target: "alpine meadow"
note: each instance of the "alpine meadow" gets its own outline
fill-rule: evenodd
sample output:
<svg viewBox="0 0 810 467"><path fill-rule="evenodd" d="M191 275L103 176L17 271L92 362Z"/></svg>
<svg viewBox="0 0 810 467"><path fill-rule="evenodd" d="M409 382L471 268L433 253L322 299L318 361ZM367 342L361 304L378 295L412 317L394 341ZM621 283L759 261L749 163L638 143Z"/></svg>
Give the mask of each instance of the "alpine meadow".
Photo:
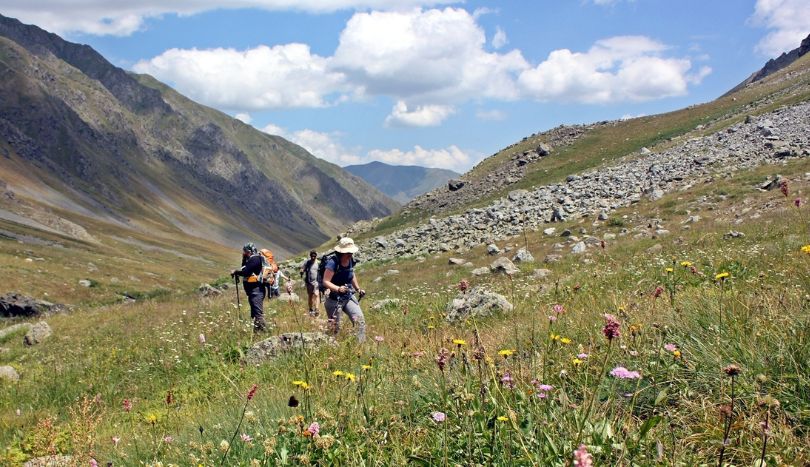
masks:
<svg viewBox="0 0 810 467"><path fill-rule="evenodd" d="M741 83L729 82L723 96L666 113L562 125L525 135L465 170L328 162L290 132L269 134L154 77L118 68L93 49L8 17L0 19L0 466L334 466L810 466L810 52L810 35ZM313 314L301 266L315 249L318 257L349 244L356 249L354 302L363 314L342 317L338 333L322 300ZM274 251L283 280L262 300L264 327L256 328L254 299L237 269L239 248L246 243ZM339 262L316 282L330 292ZM419 88L430 73L418 70L407 76ZM358 101L373 99L374 86L354 92ZM404 9L451 2L401 2ZM391 119L379 131L403 131ZM317 103L324 113L341 103ZM364 318L366 339L356 338Z"/></svg>

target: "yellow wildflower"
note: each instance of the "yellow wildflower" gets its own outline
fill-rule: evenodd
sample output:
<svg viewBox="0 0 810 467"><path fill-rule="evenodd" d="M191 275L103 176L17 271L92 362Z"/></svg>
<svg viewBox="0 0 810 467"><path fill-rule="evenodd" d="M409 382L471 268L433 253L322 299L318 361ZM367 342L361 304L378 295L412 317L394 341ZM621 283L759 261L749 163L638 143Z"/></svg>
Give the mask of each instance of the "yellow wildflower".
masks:
<svg viewBox="0 0 810 467"><path fill-rule="evenodd" d="M721 272L723 273L720 273L715 276L715 280L724 280L729 277L730 277L730 273L726 272Z"/></svg>
<svg viewBox="0 0 810 467"><path fill-rule="evenodd" d="M462 346L467 345L467 342L465 340L461 339L453 339L452 342L455 345Z"/></svg>
<svg viewBox="0 0 810 467"><path fill-rule="evenodd" d="M567 344L566 345L571 343L573 341L569 338L565 337L562 338L561 337L559 341L563 344Z"/></svg>
<svg viewBox="0 0 810 467"><path fill-rule="evenodd" d="M805 253L810 254L810 244L809 244L807 245L806 245L801 248L801 252Z"/></svg>
<svg viewBox="0 0 810 467"><path fill-rule="evenodd" d="M572 363L574 366L578 366L582 364L583 362L584 361L576 357L572 359Z"/></svg>
<svg viewBox="0 0 810 467"><path fill-rule="evenodd" d="M296 380L292 382L292 385L299 387L302 389L306 390L310 388L310 385L306 382L302 380Z"/></svg>
<svg viewBox="0 0 810 467"><path fill-rule="evenodd" d="M689 261L681 261L680 264L683 267L691 267L692 265L693 264Z"/></svg>
<svg viewBox="0 0 810 467"><path fill-rule="evenodd" d="M502 356L505 358L510 356L514 354L515 351L510 349L503 349L498 351L498 355Z"/></svg>
<svg viewBox="0 0 810 467"><path fill-rule="evenodd" d="M373 366L365 364L367 365L361 365L362 370L367 371L373 368L371 367Z"/></svg>
<svg viewBox="0 0 810 467"><path fill-rule="evenodd" d="M431 325L429 325L426 327L430 330L435 329L435 326Z"/></svg>
<svg viewBox="0 0 810 467"><path fill-rule="evenodd" d="M344 372L340 370L336 370L332 372L333 376L338 377L344 376Z"/></svg>
<svg viewBox="0 0 810 467"><path fill-rule="evenodd" d="M670 267L669 267L664 270L668 273L673 273L674 271L674 269Z"/></svg>
<svg viewBox="0 0 810 467"><path fill-rule="evenodd" d="M561 337L561 336L557 334L551 333L549 337L550 337L551 341L552 340L558 341Z"/></svg>
<svg viewBox="0 0 810 467"><path fill-rule="evenodd" d="M348 372L344 374L344 378L349 381L353 382L356 380L356 376L352 373L348 373Z"/></svg>
<svg viewBox="0 0 810 467"><path fill-rule="evenodd" d="M675 350L674 352L673 350L673 355L676 359L681 357L681 352L679 350Z"/></svg>
<svg viewBox="0 0 810 467"><path fill-rule="evenodd" d="M144 418L146 422L153 425L157 423L159 419L158 415L155 413L149 412L151 413L146 414Z"/></svg>
<svg viewBox="0 0 810 467"><path fill-rule="evenodd" d="M505 422L509 421L509 418L505 416L498 416L497 419L498 421Z"/></svg>

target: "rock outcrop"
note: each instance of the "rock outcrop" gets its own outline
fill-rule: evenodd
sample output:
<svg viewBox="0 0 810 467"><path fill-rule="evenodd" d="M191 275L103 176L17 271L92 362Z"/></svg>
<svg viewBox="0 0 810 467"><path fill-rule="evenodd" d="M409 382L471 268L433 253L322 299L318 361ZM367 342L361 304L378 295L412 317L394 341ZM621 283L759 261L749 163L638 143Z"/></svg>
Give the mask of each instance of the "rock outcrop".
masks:
<svg viewBox="0 0 810 467"><path fill-rule="evenodd" d="M507 312L512 311L513 305L502 295L488 291L479 287L474 287L466 292L460 293L452 300L448 304L446 310L446 320L449 322L456 322L471 318L487 317L500 312Z"/></svg>
<svg viewBox="0 0 810 467"><path fill-rule="evenodd" d="M250 364L259 364L263 362L277 357L288 352L298 350L312 350L327 345L334 345L336 341L332 337L320 332L308 332L300 333L293 332L271 337L256 343L246 352L245 360Z"/></svg>

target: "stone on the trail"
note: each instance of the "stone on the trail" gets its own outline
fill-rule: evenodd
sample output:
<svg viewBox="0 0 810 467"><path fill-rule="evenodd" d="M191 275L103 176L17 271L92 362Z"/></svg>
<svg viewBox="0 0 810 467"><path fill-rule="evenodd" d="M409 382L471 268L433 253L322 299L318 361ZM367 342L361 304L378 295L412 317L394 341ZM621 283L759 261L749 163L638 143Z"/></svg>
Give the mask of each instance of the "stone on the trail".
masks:
<svg viewBox="0 0 810 467"><path fill-rule="evenodd" d="M448 264L453 265L457 265L459 266L465 264L467 261L465 259L459 258L454 258L450 257L448 261Z"/></svg>
<svg viewBox="0 0 810 467"><path fill-rule="evenodd" d="M512 260L514 262L534 262L535 260L534 258L528 250L524 248L522 248L517 251Z"/></svg>
<svg viewBox="0 0 810 467"><path fill-rule="evenodd" d="M52 331L49 325L45 321L40 321L31 327L24 337L23 341L25 345L31 346L42 342L46 339L52 335Z"/></svg>
<svg viewBox="0 0 810 467"><path fill-rule="evenodd" d="M585 252L587 248L586 244L582 241L581 241L577 243L572 247L572 253L576 254L580 254Z"/></svg>
<svg viewBox="0 0 810 467"><path fill-rule="evenodd" d="M488 274L492 271L487 267L478 267L480 268L476 268L471 271L471 274L475 276L480 276Z"/></svg>
<svg viewBox="0 0 810 467"><path fill-rule="evenodd" d="M489 244L487 247L487 254L490 255L496 255L500 253L500 249L494 244Z"/></svg>
<svg viewBox="0 0 810 467"><path fill-rule="evenodd" d="M497 273L501 272L510 275L517 273L519 270L512 261L505 257L500 257L490 264L491 271Z"/></svg>
<svg viewBox="0 0 810 467"><path fill-rule="evenodd" d="M4 366L0 366L0 380L6 380L10 381L15 382L19 380L19 375L15 369L10 366L6 365Z"/></svg>
<svg viewBox="0 0 810 467"><path fill-rule="evenodd" d="M56 304L42 300L38 300L31 297L12 292L0 297L0 316L7 317L33 317L48 313L54 313L67 311L68 307L66 305Z"/></svg>
<svg viewBox="0 0 810 467"><path fill-rule="evenodd" d="M198 293L202 296L208 298L216 297L221 295L222 291L206 283L202 283L198 289Z"/></svg>
<svg viewBox="0 0 810 467"><path fill-rule="evenodd" d="M459 293L448 305L446 309L446 319L450 322L457 322L472 317L482 317L489 316L495 313L512 311L513 305L507 301L504 296L496 293L487 291L478 287L475 287L465 293Z"/></svg>
<svg viewBox="0 0 810 467"><path fill-rule="evenodd" d="M282 293L278 296L278 300L282 302L288 302L292 301L297 303L300 299L298 295L294 293L289 294L285 292L286 293Z"/></svg>
<svg viewBox="0 0 810 467"><path fill-rule="evenodd" d="M275 336L270 337L254 344L247 352L245 356L246 362L250 364L259 364L265 361L270 360L290 351L311 350L327 345L334 345L335 341L333 337L327 335L321 332L307 332L301 333L295 332L291 332Z"/></svg>
<svg viewBox="0 0 810 467"><path fill-rule="evenodd" d="M387 298L389 299L384 299L373 302L375 303L371 306L371 310L379 312L380 311L396 308L400 306L401 300L393 298Z"/></svg>

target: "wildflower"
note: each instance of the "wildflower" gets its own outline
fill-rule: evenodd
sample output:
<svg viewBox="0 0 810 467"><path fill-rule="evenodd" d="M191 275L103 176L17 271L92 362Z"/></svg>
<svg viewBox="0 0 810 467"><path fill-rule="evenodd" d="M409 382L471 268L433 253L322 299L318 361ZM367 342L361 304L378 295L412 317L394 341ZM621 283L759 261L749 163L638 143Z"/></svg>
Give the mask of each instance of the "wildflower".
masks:
<svg viewBox="0 0 810 467"><path fill-rule="evenodd" d="M335 437L328 435L323 436L319 436L315 441L315 446L320 449L326 450L331 448L335 442Z"/></svg>
<svg viewBox="0 0 810 467"><path fill-rule="evenodd" d="M604 317L606 323L602 331L605 336L608 340L612 340L620 336L620 323L614 315L610 314L605 314Z"/></svg>
<svg viewBox="0 0 810 467"><path fill-rule="evenodd" d="M306 432L309 432L311 436L315 437L319 435L320 427L319 423L317 422L312 422L308 428L307 428Z"/></svg>
<svg viewBox="0 0 810 467"><path fill-rule="evenodd" d="M302 454L297 457L299 464L304 465L310 465L311 461L310 455L307 453L303 453L305 454Z"/></svg>
<svg viewBox="0 0 810 467"><path fill-rule="evenodd" d="M219 445L219 449L221 452L225 452L229 450L230 446L229 442L223 439L220 443Z"/></svg>
<svg viewBox="0 0 810 467"><path fill-rule="evenodd" d="M629 326L629 329L631 336L636 336L640 334L641 326L641 325L637 323Z"/></svg>
<svg viewBox="0 0 810 467"><path fill-rule="evenodd" d="M153 413L148 413L144 418L146 422L152 425L156 424L158 420L158 418L157 414Z"/></svg>
<svg viewBox="0 0 810 467"><path fill-rule="evenodd" d="M458 288L462 293L466 293L469 287L469 282L465 279L463 279L459 282L458 287Z"/></svg>
<svg viewBox="0 0 810 467"><path fill-rule="evenodd" d="M257 384L253 384L247 395L247 400L249 401L253 399L257 390L258 386Z"/></svg>
<svg viewBox="0 0 810 467"><path fill-rule="evenodd" d="M310 389L310 385L306 382L302 380L296 380L292 382L293 387L294 386L299 387L304 390Z"/></svg>
<svg viewBox="0 0 810 467"><path fill-rule="evenodd" d="M124 399L123 402L123 408L125 412L130 412L132 409L132 402L128 399Z"/></svg>
<svg viewBox="0 0 810 467"><path fill-rule="evenodd" d="M91 458L89 462L90 467L98 467L98 463L95 458Z"/></svg>
<svg viewBox="0 0 810 467"><path fill-rule="evenodd" d="M591 455L584 444L581 444L578 449L574 451L574 458L573 465L579 467L593 467L593 460Z"/></svg>
<svg viewBox="0 0 810 467"><path fill-rule="evenodd" d="M379 335L378 335L374 337L374 340L379 343L384 341L384 337Z"/></svg>
<svg viewBox="0 0 810 467"><path fill-rule="evenodd" d="M553 323L554 322L558 319L556 318L558 317L551 315L548 316L549 321Z"/></svg>
<svg viewBox="0 0 810 467"><path fill-rule="evenodd" d="M727 376L732 377L739 375L741 370L739 366L734 364L729 364L731 365L726 366L723 370Z"/></svg>
<svg viewBox="0 0 810 467"><path fill-rule="evenodd" d="M669 352L673 352L677 350L677 346L675 344L669 343L665 345L664 344L664 349Z"/></svg>
<svg viewBox="0 0 810 467"><path fill-rule="evenodd" d="M267 438L263 443L264 451L266 455L270 455L274 453L275 448L277 441L275 437L271 437L273 438Z"/></svg>
<svg viewBox="0 0 810 467"><path fill-rule="evenodd" d="M344 372L340 370L336 370L331 374L336 377L340 377L344 375Z"/></svg>
<svg viewBox="0 0 810 467"><path fill-rule="evenodd" d="M783 179L780 183L780 190L782 194L786 197L787 197L789 193L788 188L788 181Z"/></svg>
<svg viewBox="0 0 810 467"><path fill-rule="evenodd" d="M657 298L661 296L664 290L663 287L657 285L653 292L653 298Z"/></svg>
<svg viewBox="0 0 810 467"><path fill-rule="evenodd" d="M450 353L446 348L441 348L435 358L436 363L442 373L450 358Z"/></svg>
<svg viewBox="0 0 810 467"><path fill-rule="evenodd" d="M172 391L167 391L167 394L165 399L166 405L170 405L174 402L174 398L173 393Z"/></svg>
<svg viewBox="0 0 810 467"><path fill-rule="evenodd" d="M559 340L561 336L553 333L552 332L549 336L550 339L554 341L558 341Z"/></svg>
<svg viewBox="0 0 810 467"><path fill-rule="evenodd" d="M467 343L465 340L461 339L454 339L453 338L452 343L460 347L468 344Z"/></svg>
<svg viewBox="0 0 810 467"><path fill-rule="evenodd" d="M514 354L515 351L510 349L502 349L498 351L498 355L502 356L502 357L506 358Z"/></svg>
<svg viewBox="0 0 810 467"><path fill-rule="evenodd" d="M117 447L121 440L122 439L118 436L114 436L111 438L114 447Z"/></svg>
<svg viewBox="0 0 810 467"><path fill-rule="evenodd" d="M681 356L682 355L680 350L675 350L673 353L674 358L679 359Z"/></svg>
<svg viewBox="0 0 810 467"><path fill-rule="evenodd" d="M724 272L716 274L715 279L716 280L724 280L730 276L730 273L726 272Z"/></svg>
<svg viewBox="0 0 810 467"><path fill-rule="evenodd" d="M578 366L582 364L583 362L584 361L576 357L572 359L572 363L574 366Z"/></svg>
<svg viewBox="0 0 810 467"><path fill-rule="evenodd" d="M566 337L563 337L559 339L560 343L561 343L566 345L571 344L572 340L571 339Z"/></svg>
<svg viewBox="0 0 810 467"><path fill-rule="evenodd" d="M204 334L202 333L200 333L198 337L198 340L201 345L203 345L206 343L206 339Z"/></svg>
<svg viewBox="0 0 810 467"><path fill-rule="evenodd" d="M348 372L344 374L344 378L349 381L354 382L355 382L356 378L356 376L352 373L348 373Z"/></svg>
<svg viewBox="0 0 810 467"><path fill-rule="evenodd" d="M691 267L692 265L693 264L689 261L682 261L681 263L680 261L680 266L685 267Z"/></svg>
<svg viewBox="0 0 810 467"><path fill-rule="evenodd" d="M171 444L173 441L173 437L169 435L167 435L163 437L163 442L166 444Z"/></svg>
<svg viewBox="0 0 810 467"><path fill-rule="evenodd" d="M639 371L631 371L625 368L620 366L613 369L610 373L613 376L620 379L638 379L641 377Z"/></svg>
<svg viewBox="0 0 810 467"><path fill-rule="evenodd" d="M506 371L501 378L501 383L505 388L510 389L514 389L515 385L513 378L512 378L510 372Z"/></svg>
<svg viewBox="0 0 810 467"><path fill-rule="evenodd" d="M810 254L810 244L809 244L807 245L806 245L801 248L801 252L805 253Z"/></svg>
<svg viewBox="0 0 810 467"><path fill-rule="evenodd" d="M434 421L438 423L444 422L446 419L446 414L442 412L436 411L431 413L431 416Z"/></svg>
<svg viewBox="0 0 810 467"><path fill-rule="evenodd" d="M668 273L673 273L674 271L674 269L670 267L669 267L664 270Z"/></svg>
<svg viewBox="0 0 810 467"><path fill-rule="evenodd" d="M498 415L497 420L501 422L505 422L509 421L509 418L505 416L499 416Z"/></svg>
<svg viewBox="0 0 810 467"><path fill-rule="evenodd" d="M561 314L565 312L564 306L560 304L555 304L552 308L552 309L557 315Z"/></svg>
<svg viewBox="0 0 810 467"><path fill-rule="evenodd" d="M801 198L796 198L794 201L794 203L795 207L800 208L802 203L802 202Z"/></svg>

